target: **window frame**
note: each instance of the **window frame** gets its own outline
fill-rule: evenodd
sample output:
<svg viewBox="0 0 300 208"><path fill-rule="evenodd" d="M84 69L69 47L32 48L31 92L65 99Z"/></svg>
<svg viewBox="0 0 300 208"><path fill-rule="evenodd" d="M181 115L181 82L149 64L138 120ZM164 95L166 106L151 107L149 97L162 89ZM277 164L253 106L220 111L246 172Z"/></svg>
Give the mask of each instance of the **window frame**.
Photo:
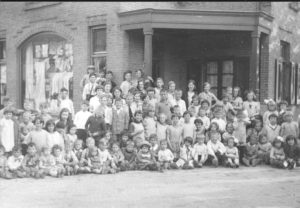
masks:
<svg viewBox="0 0 300 208"><path fill-rule="evenodd" d="M6 39L4 38L0 38L0 42L4 42L3 47L3 58L0 59L0 66L5 65L4 66L6 67L6 79L7 77L7 69L6 56L7 58L6 51L6 47L7 49L6 43ZM0 106L2 103L2 98L6 96L7 96L7 79L5 84L4 82L5 86L6 84L5 88L3 85L4 89L3 91L6 93L1 94L2 90L0 92ZM0 77L2 77L2 74L1 67L0 67ZM1 85L0 87L2 88L1 82L0 84Z"/></svg>

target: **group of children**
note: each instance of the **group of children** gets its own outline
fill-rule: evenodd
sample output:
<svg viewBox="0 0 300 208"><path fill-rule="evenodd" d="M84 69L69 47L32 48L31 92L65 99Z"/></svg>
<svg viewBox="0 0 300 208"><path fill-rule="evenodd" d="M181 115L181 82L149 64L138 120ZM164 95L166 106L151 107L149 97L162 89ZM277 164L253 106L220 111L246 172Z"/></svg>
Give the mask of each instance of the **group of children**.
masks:
<svg viewBox="0 0 300 208"><path fill-rule="evenodd" d="M204 91L198 94L193 79L188 82L188 91L183 95L182 91L177 89L175 82L170 81L166 90L162 78L158 78L154 84L151 77L144 78L141 69L136 72L137 79L133 80L131 71L124 72L124 79L119 88L112 80L112 73L97 75L89 67L89 74L80 82L84 92L81 110L75 113L73 109L73 103L69 98L66 89L62 89L58 102L59 114L57 116L43 104L38 113L26 101L22 113L13 109L9 98L0 113L0 177L7 179L21 177L29 177L42 178L46 176L58 177L83 173L106 174L113 174L121 171L142 170L163 171L169 169L191 169L205 166L238 168L242 164L246 166L255 166L261 164L266 164L275 167L292 169L300 164L299 130L298 123L294 121L293 114L288 108L287 102L283 101L277 104L271 99L265 101L268 108L264 114L260 116L260 103L254 100L256 95L253 91L248 91L245 102L240 96L240 89L228 87L221 101L211 92L209 83L204 83Z"/></svg>

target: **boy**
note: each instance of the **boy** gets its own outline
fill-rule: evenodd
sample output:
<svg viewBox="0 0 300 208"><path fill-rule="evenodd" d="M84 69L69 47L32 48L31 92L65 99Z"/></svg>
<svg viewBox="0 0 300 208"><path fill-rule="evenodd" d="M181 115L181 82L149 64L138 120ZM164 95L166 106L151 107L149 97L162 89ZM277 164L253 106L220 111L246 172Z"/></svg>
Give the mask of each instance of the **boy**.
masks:
<svg viewBox="0 0 300 208"><path fill-rule="evenodd" d="M224 119L221 117L223 117L223 113L222 110L218 109L216 109L214 113L215 117L215 118L210 121L212 122L216 122L219 126L219 130L221 134L225 132L226 128L226 123Z"/></svg>
<svg viewBox="0 0 300 208"><path fill-rule="evenodd" d="M87 137L87 133L85 127L85 125L88 119L92 114L92 113L88 111L88 109L89 105L87 101L83 101L81 105L81 110L75 114L74 123L76 125L77 129L76 133L78 138L84 141L85 144L85 142Z"/></svg>
<svg viewBox="0 0 300 208"><path fill-rule="evenodd" d="M91 66L88 66L87 70L87 74L85 74L80 82L80 87L83 88L84 88L85 85L89 82L89 78L90 74L96 73L95 72L95 66L93 65L89 65Z"/></svg>
<svg viewBox="0 0 300 208"><path fill-rule="evenodd" d="M85 100L89 101L92 97L96 95L96 94L95 90L98 85L95 81L96 81L96 74L93 73L89 75L89 78L90 82L85 85L83 91L82 95L82 99Z"/></svg>
<svg viewBox="0 0 300 208"><path fill-rule="evenodd" d="M104 118L104 111L101 109L99 109L95 111L93 115L89 117L85 125L85 128L88 133L88 136L93 137L95 140L96 146L98 146L100 139L105 136L106 130L106 126L103 116Z"/></svg>
<svg viewBox="0 0 300 208"><path fill-rule="evenodd" d="M180 113L181 115L187 110L185 101L181 99L182 95L182 90L175 90L175 102L176 104L174 105L178 105L180 109Z"/></svg>
<svg viewBox="0 0 300 208"><path fill-rule="evenodd" d="M147 90L147 94L149 98L149 102L153 109L155 109L155 107L158 102L158 101L155 96L155 92L154 88L150 87L148 87Z"/></svg>
<svg viewBox="0 0 300 208"><path fill-rule="evenodd" d="M129 122L129 115L127 111L123 108L122 109L123 101L120 99L116 99L115 102L116 109L113 109L112 114L112 132L117 141L120 142L121 138L121 132L127 131L128 130Z"/></svg>
<svg viewBox="0 0 300 208"><path fill-rule="evenodd" d="M72 100L71 101L68 97L68 90L65 88L61 88L60 92L61 92L60 102L59 109L60 110L64 109L62 108L67 108L72 115L73 119L74 117L74 108Z"/></svg>
<svg viewBox="0 0 300 208"><path fill-rule="evenodd" d="M114 89L117 85L113 80L113 72L111 71L107 71L105 76L106 80L106 82L110 83L111 85L111 90Z"/></svg>
<svg viewBox="0 0 300 208"><path fill-rule="evenodd" d="M12 173L13 177L17 177L22 178L26 176L26 174L22 168L21 169L22 162L24 158L24 157L21 153L21 148L19 147L14 147L12 153L12 155L8 158L7 163L9 170Z"/></svg>
<svg viewBox="0 0 300 208"><path fill-rule="evenodd" d="M104 90L102 86L97 86L95 89L96 95L92 97L89 101L90 111L92 112L96 110L101 104L101 98L104 93Z"/></svg>
<svg viewBox="0 0 300 208"><path fill-rule="evenodd" d="M151 146L149 142L145 141L142 141L140 145L140 149L137 155L137 161L136 159L138 169L140 170L144 170L157 171L157 170L162 171L162 170L159 163L157 163L154 156L151 152L150 150Z"/></svg>
<svg viewBox="0 0 300 208"><path fill-rule="evenodd" d="M194 150L193 154L194 162L195 167L202 167L206 161L208 157L208 150L206 144L204 143L205 139L205 135L201 134L202 135L197 135L196 140L196 144L194 146Z"/></svg>
<svg viewBox="0 0 300 208"><path fill-rule="evenodd" d="M136 168L136 150L134 147L134 142L130 140L128 140L126 144L126 148L123 149L124 161L121 165L121 171L130 170L135 170Z"/></svg>
<svg viewBox="0 0 300 208"><path fill-rule="evenodd" d="M265 126L262 131L264 132L262 134L266 135L267 139L268 142L272 143L277 136L279 136L279 135L281 128L277 123L278 116L274 113L273 113L269 115L268 120L269 118L269 123L265 125Z"/></svg>
<svg viewBox="0 0 300 208"><path fill-rule="evenodd" d="M187 169L193 169L194 167L193 160L193 156L194 150L192 146L193 142L193 138L191 137L186 137L184 140L184 144L180 149L180 156L176 163L173 163L175 164L171 166L176 169L178 168Z"/></svg>
<svg viewBox="0 0 300 208"><path fill-rule="evenodd" d="M216 167L218 167L219 164L223 164L224 160L224 154L226 150L226 148L219 140L219 134L217 133L213 133L209 136L211 136L210 140L207 143L208 153L208 157L207 161Z"/></svg>
<svg viewBox="0 0 300 208"><path fill-rule="evenodd" d="M163 169L170 169L170 165L173 163L174 157L173 153L167 148L167 140L161 140L160 145L160 150L158 152L158 161L160 162Z"/></svg>
<svg viewBox="0 0 300 208"><path fill-rule="evenodd" d="M167 117L167 123L170 124L171 122L171 111L170 109L171 107L168 101L168 95L166 91L167 90L162 90L160 91L160 95L161 99L160 102L157 103L155 107L155 111L156 117L160 117L158 116L162 113L166 115Z"/></svg>
<svg viewBox="0 0 300 208"><path fill-rule="evenodd" d="M204 130L208 130L210 125L210 120L207 116L206 114L206 110L202 107L200 107L198 115L198 118L202 120L204 128L206 129Z"/></svg>
<svg viewBox="0 0 300 208"><path fill-rule="evenodd" d="M253 135L250 135L250 140L246 145L246 150L243 158L242 159L243 162L245 166L249 167L251 164L254 168L258 163L259 165L260 159L258 157L258 147L257 136L255 134L251 134Z"/></svg>

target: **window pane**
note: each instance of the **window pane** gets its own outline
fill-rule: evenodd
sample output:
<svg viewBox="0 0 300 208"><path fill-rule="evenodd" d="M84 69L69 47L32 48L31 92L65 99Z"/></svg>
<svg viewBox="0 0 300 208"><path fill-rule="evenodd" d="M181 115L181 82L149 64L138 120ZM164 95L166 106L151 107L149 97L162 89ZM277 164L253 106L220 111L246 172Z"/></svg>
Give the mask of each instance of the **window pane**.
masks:
<svg viewBox="0 0 300 208"><path fill-rule="evenodd" d="M0 41L0 59L5 59L6 57L6 46L5 41Z"/></svg>
<svg viewBox="0 0 300 208"><path fill-rule="evenodd" d="M101 52L106 51L106 29L104 28L100 28L102 29L93 29L92 31L93 41L92 46L93 44L93 52Z"/></svg>
<svg viewBox="0 0 300 208"><path fill-rule="evenodd" d="M100 72L98 71L102 70L106 71L106 58L105 56L103 57L97 57L93 58L93 64L95 67L96 72Z"/></svg>
<svg viewBox="0 0 300 208"><path fill-rule="evenodd" d="M6 65L2 64L1 66L0 64L0 91L1 97L4 96L6 96L7 77L6 70Z"/></svg>
<svg viewBox="0 0 300 208"><path fill-rule="evenodd" d="M233 61L225 61L222 63L223 67L222 65L223 71L222 73L233 73Z"/></svg>
<svg viewBox="0 0 300 208"><path fill-rule="evenodd" d="M233 75L223 75L222 78L222 83L223 87L226 87L234 85L233 84Z"/></svg>
<svg viewBox="0 0 300 208"><path fill-rule="evenodd" d="M207 73L213 74L217 74L218 72L218 66L217 62L211 62L207 63Z"/></svg>
<svg viewBox="0 0 300 208"><path fill-rule="evenodd" d="M218 76L210 75L212 76L208 75L207 78L207 82L210 83L212 89L212 87L217 87L218 85Z"/></svg>

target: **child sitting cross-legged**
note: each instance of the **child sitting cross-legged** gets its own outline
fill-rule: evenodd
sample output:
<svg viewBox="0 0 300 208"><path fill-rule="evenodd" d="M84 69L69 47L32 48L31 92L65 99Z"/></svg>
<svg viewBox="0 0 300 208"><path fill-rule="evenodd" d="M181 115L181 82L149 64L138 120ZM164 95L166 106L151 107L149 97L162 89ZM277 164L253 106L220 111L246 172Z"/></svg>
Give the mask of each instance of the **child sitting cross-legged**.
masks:
<svg viewBox="0 0 300 208"><path fill-rule="evenodd" d="M87 157L88 163L88 167L90 168L90 172L97 174L101 174L103 169L103 165L101 161L100 155L99 154L99 150L98 148L94 146L89 149L88 158Z"/></svg>
<svg viewBox="0 0 300 208"><path fill-rule="evenodd" d="M167 148L168 142L167 144L167 140L161 140L160 145L160 150L158 152L158 161L160 162L163 169L170 169L172 162L173 164L174 156L170 149Z"/></svg>
<svg viewBox="0 0 300 208"><path fill-rule="evenodd" d="M239 166L239 153L237 147L234 146L235 142L234 141L234 137L229 137L227 141L227 145L225 155L226 159L227 157L225 164L230 167L233 168L238 168Z"/></svg>
<svg viewBox="0 0 300 208"><path fill-rule="evenodd" d="M72 150L74 153L78 161L79 162L81 158L83 150L83 141L81 139L77 139L74 143L73 149Z"/></svg>
<svg viewBox="0 0 300 208"><path fill-rule="evenodd" d="M39 167L39 158L35 144L31 142L31 143L28 144L27 153L24 158L22 162L22 169L25 170L27 178L28 177L40 178L44 178L44 176L43 169L42 171Z"/></svg>
<svg viewBox="0 0 300 208"><path fill-rule="evenodd" d="M199 134L201 135L196 135L196 143L195 143L193 148L194 150L193 156L194 160L194 163L195 167L202 167L206 161L208 157L208 150L206 144L204 143L205 139L205 135L203 134Z"/></svg>
<svg viewBox="0 0 300 208"><path fill-rule="evenodd" d="M66 173L66 169L64 167L66 163L62 150L62 147L58 145L54 145L52 148L52 153L55 159L55 165L57 169L58 173L57 172L57 177L62 178L65 174Z"/></svg>
<svg viewBox="0 0 300 208"><path fill-rule="evenodd" d="M48 147L43 147L41 153L41 155L39 159L39 166L42 171L43 169L44 174L54 177L58 177L60 176L58 170L58 169L56 166L56 162L54 157L51 153L51 149Z"/></svg>
<svg viewBox="0 0 300 208"><path fill-rule="evenodd" d="M258 152L258 157L262 163L267 164L269 164L270 160L270 153L272 146L272 145L268 140L266 135L262 134L263 135L259 135Z"/></svg>
<svg viewBox="0 0 300 208"><path fill-rule="evenodd" d="M226 150L225 146L221 142L219 139L219 133L215 132L210 134L210 139L207 143L208 153L208 158L207 160L208 164L211 164L216 167L223 164L224 160L224 154Z"/></svg>
<svg viewBox="0 0 300 208"><path fill-rule="evenodd" d="M100 161L102 165L102 170L101 174L112 174L116 173L117 168L116 164L115 164L113 159L107 148L107 143L105 139L101 139L99 143L99 151Z"/></svg>
<svg viewBox="0 0 300 208"><path fill-rule="evenodd" d="M162 170L160 164L156 161L155 157L151 152L150 150L151 146L149 142L145 141L144 141L142 142L141 142L139 150L137 154L136 162L137 164L137 169L140 170L161 171Z"/></svg>
<svg viewBox="0 0 300 208"><path fill-rule="evenodd" d="M24 157L21 153L22 148L17 146L15 147L14 147L12 151L12 155L8 158L7 163L9 170L10 173L12 173L12 175L15 179L17 177L22 178L26 176L26 174L24 170L22 169L21 165L24 158Z"/></svg>
<svg viewBox="0 0 300 208"><path fill-rule="evenodd" d="M120 148L119 143L115 142L112 145L111 151L111 155L116 166L117 173L118 172L121 170L121 166L124 162L124 156Z"/></svg>
<svg viewBox="0 0 300 208"><path fill-rule="evenodd" d="M244 158L243 156L242 160L245 166L249 167L251 164L254 168L258 163L259 165L260 161L258 157L258 148L257 135L254 134L254 133L250 135L250 137L249 142L246 144Z"/></svg>
<svg viewBox="0 0 300 208"><path fill-rule="evenodd" d="M91 148L95 147L95 142L94 138L90 137L88 138L87 138L86 142L87 148L82 151L81 156L79 162L79 166L78 173L90 173L91 171L90 167L88 165L88 160L89 152L93 149Z"/></svg>
<svg viewBox="0 0 300 208"><path fill-rule="evenodd" d="M172 168L178 169L176 168L189 169L193 169L194 167L193 153L194 151L192 146L193 142L193 138L191 137L186 137L184 140L184 144L180 149L180 154L179 158L173 166L172 164Z"/></svg>
<svg viewBox="0 0 300 208"><path fill-rule="evenodd" d="M272 148L270 154L270 162L271 166L279 168L286 168L288 167L288 163L285 158L285 154L283 146L283 138L279 136L277 136L273 142Z"/></svg>
<svg viewBox="0 0 300 208"><path fill-rule="evenodd" d="M65 145L65 151L64 155L65 163L66 175L72 175L77 174L78 168L79 170L78 162L79 162L76 155L75 154L72 149L73 145L73 143L71 142L66 142ZM76 139L75 141L77 141Z"/></svg>
<svg viewBox="0 0 300 208"><path fill-rule="evenodd" d="M10 174L9 169L7 165L7 159L5 155L5 149L3 145L0 145L0 177L7 179L12 179L13 177L11 173Z"/></svg>
<svg viewBox="0 0 300 208"><path fill-rule="evenodd" d="M134 146L134 142L132 140L128 140L126 144L127 144L125 148L123 149L124 161L121 165L121 171L131 170L135 170L136 168L136 162L135 162L137 154L136 150Z"/></svg>

